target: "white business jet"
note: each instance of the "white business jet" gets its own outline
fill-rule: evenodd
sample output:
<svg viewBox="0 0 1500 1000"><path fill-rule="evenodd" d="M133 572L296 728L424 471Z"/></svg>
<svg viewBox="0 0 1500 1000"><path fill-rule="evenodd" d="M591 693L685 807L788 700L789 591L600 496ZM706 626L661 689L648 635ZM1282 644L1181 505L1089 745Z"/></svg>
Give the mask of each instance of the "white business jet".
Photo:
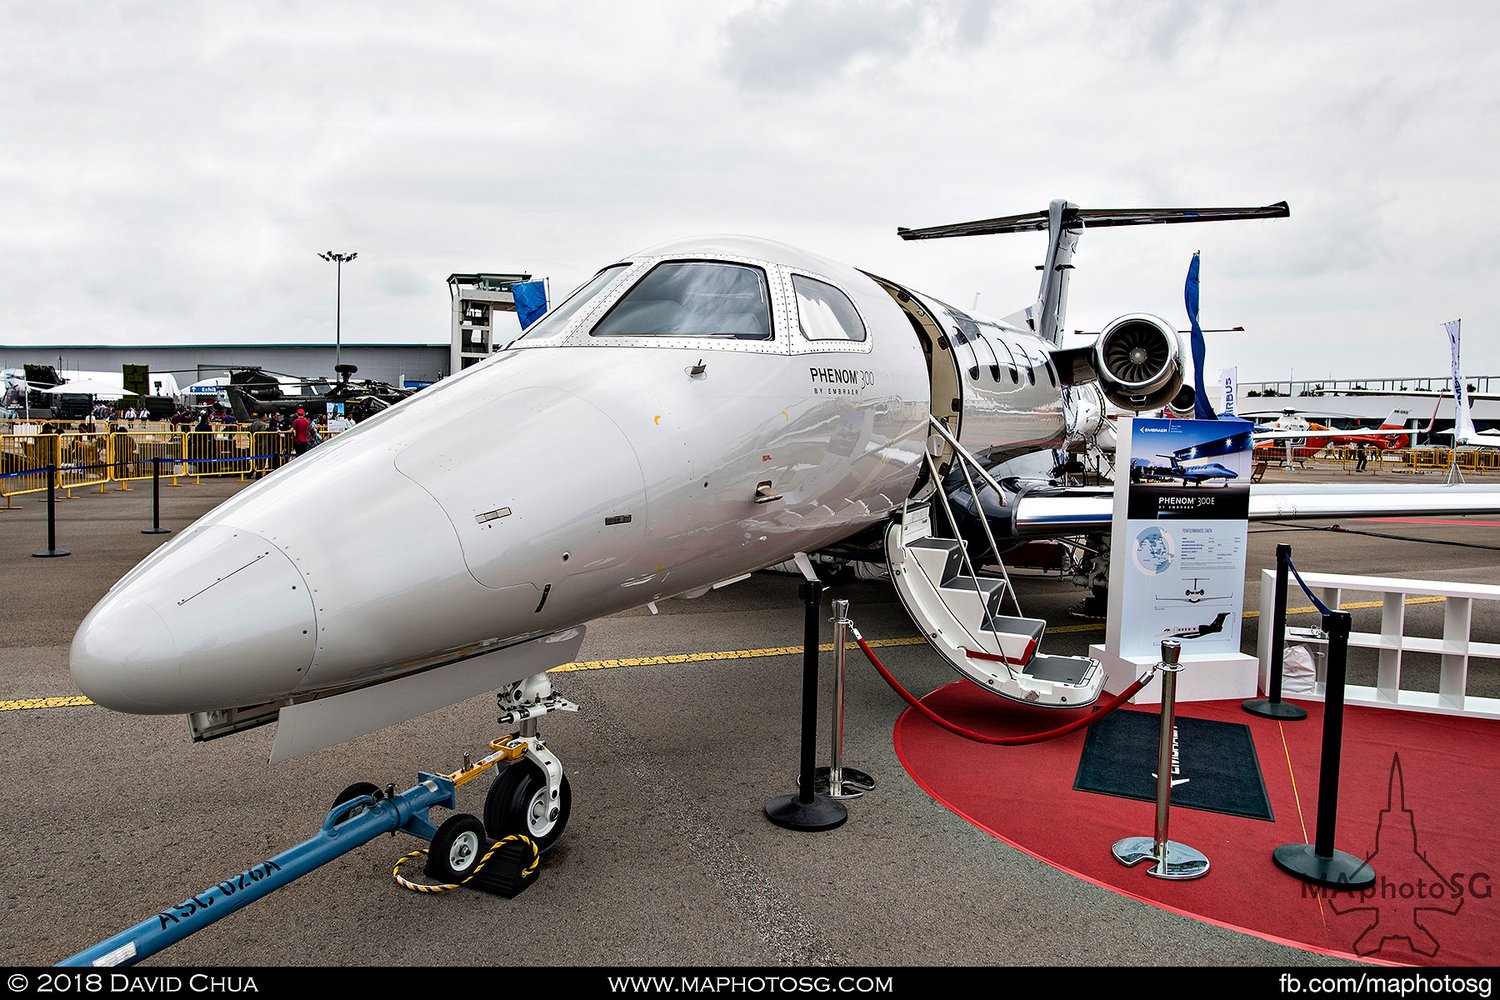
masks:
<svg viewBox="0 0 1500 1000"><path fill-rule="evenodd" d="M1108 490L1016 492L989 480L984 466L1061 443L1066 431L1062 398L1070 385L1096 381L1117 407L1149 411L1182 389L1182 349L1170 323L1137 313L1115 320L1089 348L1058 349L1073 249L1083 227L1286 216L1287 207L1090 212L1056 201L1047 212L902 234L909 238L1014 231L1050 232L1039 301L1006 322L979 318L897 283L779 243L739 236L693 239L656 246L608 266L501 352L333 438L211 511L124 576L81 624L71 650L71 673L93 701L124 713L187 713L195 739L207 739L278 720L273 760L298 755L493 689L522 721L568 705L551 692L544 671L576 658L588 620L693 592L853 537L884 535L896 586L936 651L986 690L1034 704L1071 709L1094 701L1104 678L1095 660L1039 654L1042 621L1000 613L1006 583L978 573L960 544L937 529L948 518L941 484L960 474L1005 500L1000 542L1108 528ZM502 778L527 831L547 845L560 831L567 784L551 751L533 744L522 779ZM1276 512L1294 517L1303 501L1290 500Z"/></svg>

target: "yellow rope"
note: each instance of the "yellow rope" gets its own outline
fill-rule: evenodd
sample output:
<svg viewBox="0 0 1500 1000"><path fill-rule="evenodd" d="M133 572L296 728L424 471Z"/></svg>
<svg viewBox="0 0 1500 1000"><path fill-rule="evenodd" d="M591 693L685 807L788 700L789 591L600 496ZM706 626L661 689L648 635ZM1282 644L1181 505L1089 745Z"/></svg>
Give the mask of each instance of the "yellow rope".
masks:
<svg viewBox="0 0 1500 1000"><path fill-rule="evenodd" d="M520 872L523 877L528 876L535 872L539 864L539 852L535 843L529 838L522 835L508 835L493 844L465 878L458 883L430 884L413 882L401 874L401 868L407 862L416 858L426 856L429 852L427 848L417 849L402 856L395 864L392 874L397 884L409 890L424 893L438 893L458 888L466 884L477 876L496 851L508 842L519 841L530 847L532 856L531 863Z"/></svg>

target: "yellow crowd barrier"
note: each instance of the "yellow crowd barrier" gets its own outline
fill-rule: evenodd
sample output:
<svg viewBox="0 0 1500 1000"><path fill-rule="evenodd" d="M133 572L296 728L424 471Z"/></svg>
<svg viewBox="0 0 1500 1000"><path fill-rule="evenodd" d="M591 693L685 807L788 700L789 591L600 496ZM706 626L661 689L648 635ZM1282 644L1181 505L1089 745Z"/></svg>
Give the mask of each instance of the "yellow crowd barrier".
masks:
<svg viewBox="0 0 1500 1000"><path fill-rule="evenodd" d="M57 468L57 486L70 498L74 490L97 487L101 493L109 483L119 483L121 490L129 490L129 482L152 478L154 464L161 463L161 475L176 485L178 478L237 475L243 477L270 472L293 455L290 432L259 432L222 428L209 431L95 430L91 432L0 434L0 496L6 508L12 507L14 497L48 490L48 466Z"/></svg>

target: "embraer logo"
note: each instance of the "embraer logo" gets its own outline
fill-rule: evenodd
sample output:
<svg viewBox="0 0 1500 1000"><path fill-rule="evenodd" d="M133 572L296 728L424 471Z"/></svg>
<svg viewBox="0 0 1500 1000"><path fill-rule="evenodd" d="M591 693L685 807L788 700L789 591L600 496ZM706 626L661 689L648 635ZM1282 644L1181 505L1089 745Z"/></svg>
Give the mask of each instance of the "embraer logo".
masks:
<svg viewBox="0 0 1500 1000"><path fill-rule="evenodd" d="M1180 776L1182 771L1178 728L1174 725L1172 734L1171 757L1171 772L1172 778L1171 783L1172 787L1189 783L1190 778ZM1159 778L1158 772L1154 771L1150 773L1153 779Z"/></svg>
<svg viewBox="0 0 1500 1000"><path fill-rule="evenodd" d="M865 386L873 385L875 379L873 371L853 369L809 367L809 371L815 394L857 394Z"/></svg>

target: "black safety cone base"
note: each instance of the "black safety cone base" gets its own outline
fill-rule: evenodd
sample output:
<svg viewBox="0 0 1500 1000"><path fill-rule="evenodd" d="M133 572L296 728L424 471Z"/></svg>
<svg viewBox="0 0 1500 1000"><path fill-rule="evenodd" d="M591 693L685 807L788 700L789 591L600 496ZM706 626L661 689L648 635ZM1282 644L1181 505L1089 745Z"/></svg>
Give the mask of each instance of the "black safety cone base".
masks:
<svg viewBox="0 0 1500 1000"><path fill-rule="evenodd" d="M1242 709L1249 713L1264 717L1280 719L1292 721L1305 719L1308 713L1304 709L1284 701L1273 701L1269 699L1253 699L1242 702Z"/></svg>
<svg viewBox="0 0 1500 1000"><path fill-rule="evenodd" d="M50 558L70 556L70 550L52 549L32 553L33 557L40 558Z"/></svg>
<svg viewBox="0 0 1500 1000"><path fill-rule="evenodd" d="M1273 862L1283 871L1305 882L1333 889L1356 891L1368 888L1376 882L1376 871L1366 860L1336 849L1327 857L1318 856L1314 844L1285 844L1273 850Z"/></svg>
<svg viewBox="0 0 1500 1000"><path fill-rule="evenodd" d="M772 799L765 805L765 815L776 825L792 830L815 831L834 829L844 824L848 816L847 809L842 803L821 795L815 795L810 803L802 802L799 795L793 794Z"/></svg>

